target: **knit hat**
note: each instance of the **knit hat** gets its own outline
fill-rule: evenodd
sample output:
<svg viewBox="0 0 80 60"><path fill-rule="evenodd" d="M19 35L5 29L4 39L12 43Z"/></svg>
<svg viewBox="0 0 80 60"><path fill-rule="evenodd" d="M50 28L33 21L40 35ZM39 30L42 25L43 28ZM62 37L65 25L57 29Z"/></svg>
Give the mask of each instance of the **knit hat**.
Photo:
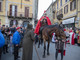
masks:
<svg viewBox="0 0 80 60"><path fill-rule="evenodd" d="M20 29L20 27L17 27L16 30Z"/></svg>

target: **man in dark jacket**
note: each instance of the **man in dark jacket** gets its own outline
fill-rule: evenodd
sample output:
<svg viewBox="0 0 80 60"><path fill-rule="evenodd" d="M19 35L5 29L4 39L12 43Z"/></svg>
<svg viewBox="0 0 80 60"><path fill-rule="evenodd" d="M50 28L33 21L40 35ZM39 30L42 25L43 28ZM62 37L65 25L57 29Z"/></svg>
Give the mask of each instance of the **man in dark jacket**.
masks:
<svg viewBox="0 0 80 60"><path fill-rule="evenodd" d="M5 41L4 37L0 31L0 60L1 60L2 50L3 47L5 43Z"/></svg>
<svg viewBox="0 0 80 60"><path fill-rule="evenodd" d="M63 60L64 47L64 44L65 40L59 39L57 40L56 40L55 44L56 52L55 56L56 60L57 60L59 50L61 53L61 60Z"/></svg>
<svg viewBox="0 0 80 60"><path fill-rule="evenodd" d="M13 38L12 41L14 45L14 60L17 60L18 58L18 53L20 41L21 41L20 34L19 32L21 31L20 27L15 28L18 30L13 34Z"/></svg>
<svg viewBox="0 0 80 60"><path fill-rule="evenodd" d="M30 24L28 24L28 26L23 40L23 53L22 60L32 60L33 47L33 42L35 39L34 35L34 31L32 29L32 25Z"/></svg>
<svg viewBox="0 0 80 60"><path fill-rule="evenodd" d="M14 24L11 29L11 33L14 34L16 30L16 28Z"/></svg>

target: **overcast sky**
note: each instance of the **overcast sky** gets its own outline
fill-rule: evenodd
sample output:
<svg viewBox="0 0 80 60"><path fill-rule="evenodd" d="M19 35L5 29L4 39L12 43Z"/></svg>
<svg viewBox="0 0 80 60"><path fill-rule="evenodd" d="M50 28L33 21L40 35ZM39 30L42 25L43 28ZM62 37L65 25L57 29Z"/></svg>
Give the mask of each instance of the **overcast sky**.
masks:
<svg viewBox="0 0 80 60"><path fill-rule="evenodd" d="M47 9L52 2L53 1L51 0L39 0L38 11L38 19L40 19L40 18L44 12L46 9L47 11ZM53 0L54 3L55 0Z"/></svg>

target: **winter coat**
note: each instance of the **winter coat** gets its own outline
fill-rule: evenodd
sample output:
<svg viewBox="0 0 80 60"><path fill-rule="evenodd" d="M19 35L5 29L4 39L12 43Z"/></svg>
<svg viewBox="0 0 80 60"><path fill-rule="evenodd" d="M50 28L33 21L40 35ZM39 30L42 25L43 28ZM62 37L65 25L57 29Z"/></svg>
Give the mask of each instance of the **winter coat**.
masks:
<svg viewBox="0 0 80 60"><path fill-rule="evenodd" d="M12 43L15 45L18 44L20 44L21 39L20 36L19 32L17 30L13 35Z"/></svg>
<svg viewBox="0 0 80 60"><path fill-rule="evenodd" d="M32 60L33 47L33 42L35 39L33 30L27 30L27 31L23 39L23 55L22 60Z"/></svg>
<svg viewBox="0 0 80 60"><path fill-rule="evenodd" d="M55 48L59 50L64 50L64 42L61 41L63 40L57 40L59 41L55 43Z"/></svg>
<svg viewBox="0 0 80 60"><path fill-rule="evenodd" d="M11 28L11 32L13 35L16 31L16 28Z"/></svg>
<svg viewBox="0 0 80 60"><path fill-rule="evenodd" d="M0 48L4 46L5 42L5 40L3 35L0 31Z"/></svg>

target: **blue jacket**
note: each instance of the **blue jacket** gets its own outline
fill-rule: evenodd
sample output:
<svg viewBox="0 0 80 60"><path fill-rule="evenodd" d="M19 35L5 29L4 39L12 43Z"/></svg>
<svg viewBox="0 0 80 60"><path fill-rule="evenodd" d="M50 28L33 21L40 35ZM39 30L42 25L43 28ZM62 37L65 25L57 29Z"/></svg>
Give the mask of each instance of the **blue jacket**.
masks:
<svg viewBox="0 0 80 60"><path fill-rule="evenodd" d="M20 44L20 39L21 41L20 36L20 35L18 31L16 31L13 35L12 43L15 45L18 44Z"/></svg>
<svg viewBox="0 0 80 60"><path fill-rule="evenodd" d="M0 48L4 46L5 42L5 40L3 35L0 31Z"/></svg>

